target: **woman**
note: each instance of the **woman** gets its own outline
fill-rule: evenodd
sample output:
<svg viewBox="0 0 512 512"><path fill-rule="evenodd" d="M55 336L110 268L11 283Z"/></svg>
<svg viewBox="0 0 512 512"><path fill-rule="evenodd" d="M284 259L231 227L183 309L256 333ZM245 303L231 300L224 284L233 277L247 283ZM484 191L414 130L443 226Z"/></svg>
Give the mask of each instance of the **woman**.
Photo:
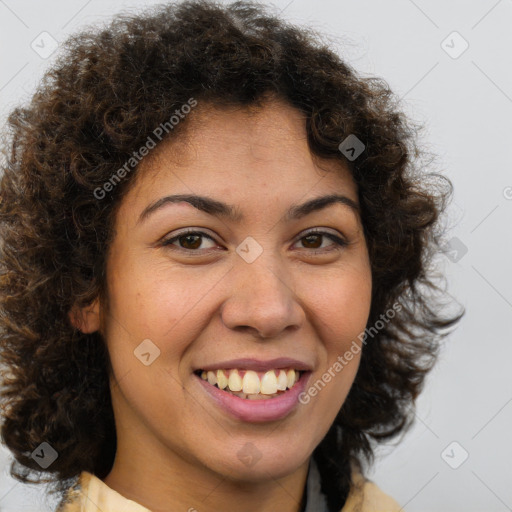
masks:
<svg viewBox="0 0 512 512"><path fill-rule="evenodd" d="M364 465L371 462L375 444L401 434L411 424L413 404L437 355L439 340L459 318L443 318L436 312L430 263L438 247L438 220L451 190L447 179L421 171L413 126L393 104L393 96L383 81L360 77L308 31L288 25L249 1L223 6L208 2L188 1L117 19L107 29L86 31L70 39L55 67L49 71L29 107L15 109L8 120L12 133L0 189L1 263L1 355L4 362L2 439L15 456L11 474L24 482L52 481L62 498L58 511L217 511L236 507L248 511L399 511L399 504L364 477Z"/></svg>

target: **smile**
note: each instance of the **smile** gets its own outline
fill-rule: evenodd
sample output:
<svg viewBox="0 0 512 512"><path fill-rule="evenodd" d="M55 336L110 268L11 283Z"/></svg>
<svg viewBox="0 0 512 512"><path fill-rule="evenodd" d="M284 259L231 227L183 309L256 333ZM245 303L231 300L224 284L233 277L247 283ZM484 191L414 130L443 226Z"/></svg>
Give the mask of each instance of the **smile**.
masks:
<svg viewBox="0 0 512 512"><path fill-rule="evenodd" d="M245 422L258 423L282 420L301 407L299 397L306 387L312 372L285 368L262 371L235 369L199 370L194 372L195 378L202 391L213 406L234 419Z"/></svg>
<svg viewBox="0 0 512 512"><path fill-rule="evenodd" d="M263 372L259 372L251 370L231 369L221 369L205 371L200 369L195 373L211 385L243 399L254 400L269 399L274 398L286 392L287 389L291 389L299 380L302 372L289 367L288 369L273 369Z"/></svg>

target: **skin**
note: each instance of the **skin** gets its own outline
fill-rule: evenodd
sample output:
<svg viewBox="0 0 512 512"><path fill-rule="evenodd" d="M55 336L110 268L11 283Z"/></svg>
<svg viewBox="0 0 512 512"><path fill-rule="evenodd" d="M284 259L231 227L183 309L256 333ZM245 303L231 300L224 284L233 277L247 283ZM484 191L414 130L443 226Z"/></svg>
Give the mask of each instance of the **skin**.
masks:
<svg viewBox="0 0 512 512"><path fill-rule="evenodd" d="M171 143L163 141L138 167L136 182L123 199L115 221L116 234L107 259L107 299L71 314L74 324L84 332L100 331L107 343L113 369L111 388L118 444L114 466L104 482L119 493L154 511L196 509L200 512L238 509L241 502L245 512L272 510L299 512L311 454L328 430L351 388L359 364L360 352L305 405L301 405L280 421L249 423L231 417L213 402L192 373L200 365L243 356L264 359L287 356L311 363L310 386L343 355L366 327L371 301L371 270L359 213L344 204L335 204L294 221L283 220L288 207L325 194L340 193L358 203L357 189L348 170L339 162L315 159L308 149L303 116L298 110L277 100L269 100L260 112L243 109L218 109L200 103L187 120L187 132ZM199 211L188 203L168 204L140 223L136 222L143 209L163 196L180 193L204 195L237 206L246 219L237 223ZM250 265L234 251L250 235L264 248L262 254ZM147 338L160 349L160 355L147 367L134 354L134 349ZM186 228L196 228L215 238L179 239L170 247L160 244ZM236 455L246 443L252 443L262 457L250 468ZM310 228L320 228L349 242L341 248L326 236L304 239Z"/></svg>

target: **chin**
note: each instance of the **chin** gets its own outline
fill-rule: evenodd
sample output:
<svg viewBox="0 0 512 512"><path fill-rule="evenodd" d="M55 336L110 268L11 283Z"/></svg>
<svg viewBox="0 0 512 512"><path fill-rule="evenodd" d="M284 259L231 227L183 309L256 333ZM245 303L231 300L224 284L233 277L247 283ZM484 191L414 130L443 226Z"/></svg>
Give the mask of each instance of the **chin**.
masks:
<svg viewBox="0 0 512 512"><path fill-rule="evenodd" d="M288 476L296 471L309 459L310 453L297 450L290 450L291 446L286 446L284 451L282 442L273 446L268 441L262 449L257 448L258 442L252 442L248 441L228 457L224 456L225 464L218 468L217 472L227 478L237 481L248 483L265 482L271 479L279 479ZM215 461L215 466L218 466L221 455ZM263 441L258 444L260 446L265 442ZM306 443L302 443L303 449Z"/></svg>

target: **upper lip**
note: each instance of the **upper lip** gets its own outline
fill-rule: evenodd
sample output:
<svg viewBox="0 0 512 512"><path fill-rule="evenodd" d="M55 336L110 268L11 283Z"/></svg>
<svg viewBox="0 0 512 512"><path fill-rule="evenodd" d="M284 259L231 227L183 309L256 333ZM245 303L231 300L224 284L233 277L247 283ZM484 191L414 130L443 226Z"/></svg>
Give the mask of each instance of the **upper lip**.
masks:
<svg viewBox="0 0 512 512"><path fill-rule="evenodd" d="M227 360L208 364L195 368L194 371L201 370L207 371L221 369L240 369L258 371L265 371L273 369L287 368L291 368L302 371L312 371L312 366L305 362L293 358L283 357L266 360L251 358L243 358Z"/></svg>

